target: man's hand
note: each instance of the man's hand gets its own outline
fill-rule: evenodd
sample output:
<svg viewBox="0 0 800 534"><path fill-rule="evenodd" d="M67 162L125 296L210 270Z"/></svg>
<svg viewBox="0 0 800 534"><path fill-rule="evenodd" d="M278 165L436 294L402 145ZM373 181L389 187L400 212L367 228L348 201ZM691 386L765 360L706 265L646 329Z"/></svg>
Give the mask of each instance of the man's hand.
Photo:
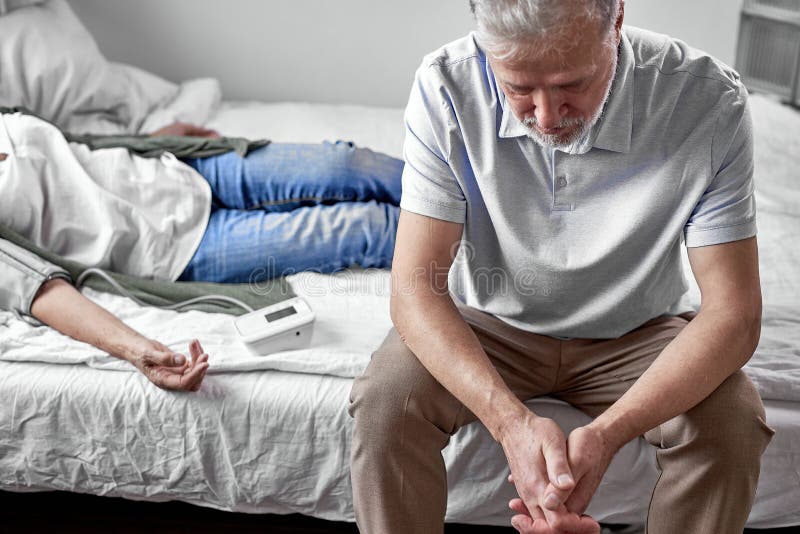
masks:
<svg viewBox="0 0 800 534"><path fill-rule="evenodd" d="M576 482L575 487L565 503L567 510L581 515L586 510L610 463L619 448L618 444L613 444L604 436L590 425L577 428L570 433L567 441L568 459Z"/></svg>
<svg viewBox="0 0 800 534"><path fill-rule="evenodd" d="M212 138L216 138L220 137L220 134L214 130L208 129L187 123L175 122L156 131L150 134L151 137L162 136L186 136Z"/></svg>
<svg viewBox="0 0 800 534"><path fill-rule="evenodd" d="M204 353L199 341L193 340L190 344L189 348L191 360L182 355L174 352L164 345L156 341L149 340L146 344L138 350L128 360L133 364L152 382L159 387L167 390L195 391L199 389L208 368L208 355Z"/></svg>
<svg viewBox="0 0 800 534"><path fill-rule="evenodd" d="M600 534L601 530L600 526L591 516L568 513L565 520L560 520L561 529L557 529L549 524L541 508L535 507L532 512L526 507L522 500L517 498L510 501L509 507L518 514L511 518L511 525L522 534ZM513 481L513 477L509 476L509 481Z"/></svg>
<svg viewBox="0 0 800 534"><path fill-rule="evenodd" d="M510 422L500 440L511 469L510 481L514 483L520 497L509 504L519 514L512 518L512 525L522 533L547 534L565 532L587 534L599 532L599 525L592 519L572 512L564 505L575 487L575 481L568 462L567 444L563 433L556 423L550 419L539 417L528 411L521 420Z"/></svg>
<svg viewBox="0 0 800 534"><path fill-rule="evenodd" d="M565 532L580 532L595 533L600 531L598 524L591 518L582 514L586 509L619 446L604 437L599 431L589 425L572 430L567 441L567 456L575 484L564 504L569 520L556 522ZM547 520L553 517L547 510L541 507L530 509L522 499L514 499L509 504L510 508L519 514L512 519L512 523L521 533L542 533L559 532L558 529L547 530L554 526ZM554 494L565 494L550 482L545 490L545 495ZM564 511L560 505L556 512ZM514 482L514 477L510 476L509 481ZM570 525L563 528L563 524Z"/></svg>

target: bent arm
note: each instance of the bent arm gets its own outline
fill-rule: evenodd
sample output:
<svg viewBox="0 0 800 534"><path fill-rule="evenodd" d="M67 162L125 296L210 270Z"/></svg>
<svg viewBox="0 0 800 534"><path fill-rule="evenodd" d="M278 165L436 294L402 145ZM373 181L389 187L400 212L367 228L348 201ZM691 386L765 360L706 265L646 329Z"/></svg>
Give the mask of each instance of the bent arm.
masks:
<svg viewBox="0 0 800 534"><path fill-rule="evenodd" d="M757 241L755 237L728 243L688 249L692 269L701 291L701 307L699 313L665 348L650 367L620 399L590 425L602 432L617 448L654 427L688 410L709 396L721 383L745 364L755 351L760 336L761 314L761 296L758 267Z"/></svg>
<svg viewBox="0 0 800 534"><path fill-rule="evenodd" d="M424 216L401 210L392 270L391 318L401 338L432 376L469 409L486 427L503 448L514 476L514 483L533 520L546 532L554 531L544 523L571 528L561 529L579 532L600 530L595 521L569 512L561 503L574 484L567 459L564 435L555 422L532 413L513 393L494 367L475 334L462 317L447 290L447 276L461 237L463 225ZM548 502L544 491L552 481L559 502Z"/></svg>
<svg viewBox="0 0 800 534"><path fill-rule="evenodd" d="M495 439L499 441L507 423L530 412L514 395L494 368L476 336L461 316L447 290L447 276L461 237L463 225L417 214L401 209L392 272L391 318L401 338L430 373L484 423Z"/></svg>

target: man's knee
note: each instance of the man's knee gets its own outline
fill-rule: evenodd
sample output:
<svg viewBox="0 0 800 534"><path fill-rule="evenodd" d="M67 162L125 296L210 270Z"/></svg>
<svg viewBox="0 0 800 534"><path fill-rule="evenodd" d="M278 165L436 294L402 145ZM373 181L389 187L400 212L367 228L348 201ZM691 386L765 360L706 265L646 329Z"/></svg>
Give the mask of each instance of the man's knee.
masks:
<svg viewBox="0 0 800 534"><path fill-rule="evenodd" d="M394 327L379 348L372 354L370 362L363 374L354 381L350 394L349 414L357 419L363 414L383 420L395 418L399 408L403 403L403 398L409 396L419 370L412 360L416 358L402 342Z"/></svg>
<svg viewBox="0 0 800 534"><path fill-rule="evenodd" d="M373 354L370 363L362 376L354 381L350 395L349 413L355 420L355 432L361 436L398 435L396 431L411 419L428 421L446 432L454 430L447 427L455 423L455 416L461 405L428 371L402 341L394 327L382 344Z"/></svg>
<svg viewBox="0 0 800 534"><path fill-rule="evenodd" d="M686 413L661 425L661 446L667 448L694 442L707 451L710 460L730 465L730 462L745 463L760 462L760 457L774 433L766 424L764 406L756 389L748 377L740 370L729 377L708 397Z"/></svg>

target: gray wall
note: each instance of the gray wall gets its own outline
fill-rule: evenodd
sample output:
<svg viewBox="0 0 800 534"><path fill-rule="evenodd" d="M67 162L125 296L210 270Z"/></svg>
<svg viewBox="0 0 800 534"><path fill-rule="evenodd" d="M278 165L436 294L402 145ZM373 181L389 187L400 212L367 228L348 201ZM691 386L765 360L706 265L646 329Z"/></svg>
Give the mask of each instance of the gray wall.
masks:
<svg viewBox="0 0 800 534"><path fill-rule="evenodd" d="M685 41L694 47L704 50L732 66L734 63L740 11L744 0L627 0L625 9L626 15L625 21L629 24L672 35Z"/></svg>
<svg viewBox="0 0 800 534"><path fill-rule="evenodd" d="M404 105L415 70L424 54L472 30L472 21L466 0L139 0L70 0L70 4L98 41L100 48L109 59L130 63L175 81L209 75L221 79L225 99L255 99L267 101L299 101L397 106ZM627 0L626 22L676 36L732 64L741 0Z"/></svg>
<svg viewBox="0 0 800 534"><path fill-rule="evenodd" d="M96 38L102 51L111 59L131 63L173 80L209 75L221 79L225 99L285 100L399 106L405 102L414 73L423 55L447 41L455 39L469 31L471 18L466 0L166 0L71 0L71 5Z"/></svg>

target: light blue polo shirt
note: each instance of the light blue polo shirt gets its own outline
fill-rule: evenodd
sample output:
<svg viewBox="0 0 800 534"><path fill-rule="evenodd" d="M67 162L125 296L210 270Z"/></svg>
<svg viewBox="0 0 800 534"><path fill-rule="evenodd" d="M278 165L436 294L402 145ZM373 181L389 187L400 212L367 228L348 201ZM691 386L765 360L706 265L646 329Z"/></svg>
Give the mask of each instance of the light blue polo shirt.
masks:
<svg viewBox="0 0 800 534"><path fill-rule="evenodd" d="M660 315L681 313L690 309L681 299L687 288L681 265L681 246L696 247L744 239L756 235L753 175L752 131L746 90L733 70L709 56L667 36L625 26L622 35L616 76L604 114L583 144L565 151L544 149L525 135L525 128L512 113L484 55L471 34L427 56L417 72L406 111L405 165L401 209L431 217L464 224L462 244L449 274L450 291L465 304L491 314L516 327L539 334L571 338L615 338Z"/></svg>

